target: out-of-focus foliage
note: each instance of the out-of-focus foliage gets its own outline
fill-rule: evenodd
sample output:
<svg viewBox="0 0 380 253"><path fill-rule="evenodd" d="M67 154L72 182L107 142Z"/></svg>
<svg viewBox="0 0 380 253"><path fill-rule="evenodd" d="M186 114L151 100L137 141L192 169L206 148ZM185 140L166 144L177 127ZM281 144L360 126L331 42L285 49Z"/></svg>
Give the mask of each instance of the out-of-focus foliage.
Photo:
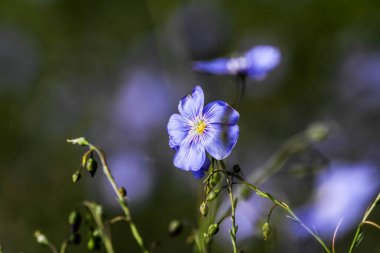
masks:
<svg viewBox="0 0 380 253"><path fill-rule="evenodd" d="M291 169L300 162L307 164L311 157L320 156L346 164L347 173L360 173L355 164L372 164L373 189L379 190L380 142L380 32L380 1L285 0L281 1L254 0L236 1L182 1L165 0L155 1L1 0L0 5L0 173L0 239L4 252L43 252L32 236L37 227L56 244L70 232L66 217L85 199L105 204L105 211L114 214L120 212L107 184L99 173L93 179L86 177L73 186L70 175L78 168L80 159L77 150L64 142L69 137L85 136L103 147L107 152L111 169L126 188L134 218L146 242L160 241L157 252L192 252L191 246L185 244L186 232L178 238L168 238L167 227L172 218L196 223L199 204L198 191L199 181L172 166L172 152L168 146L166 127L169 116L176 111L177 101L197 84L202 84L208 100L234 100L235 82L234 78L193 74L190 68L192 61L211 59L245 51L257 44L273 44L281 49L283 62L263 82L248 81L246 93L239 111L242 116L239 122L241 138L228 161L232 164L239 163L244 174L248 175L268 158L275 148L290 136L305 129L311 122L325 120L334 123L334 135L313 150L292 158L282 171L263 186L294 207L318 205L318 194L324 191L323 173L317 169L296 178ZM238 205L237 222L241 223L237 236L246 252L295 252L320 252L319 246L312 240L291 232L292 224L279 213L272 216L270 240L262 241L261 230L268 204L254 199ZM116 252L137 252L138 248L125 224L117 223L112 229ZM377 232L369 228L356 252L370 252L380 248ZM337 239L338 248L347 249L355 228L350 226ZM218 239L214 244L215 252L230 252L229 245ZM352 206L363 202L349 199L354 188L343 193ZM85 245L78 248L68 248L68 252L84 252ZM366 205L360 204L358 213L363 213ZM359 222L360 217L355 215L351 220ZM333 165L324 172L335 171ZM223 239L221 231L215 237Z"/></svg>

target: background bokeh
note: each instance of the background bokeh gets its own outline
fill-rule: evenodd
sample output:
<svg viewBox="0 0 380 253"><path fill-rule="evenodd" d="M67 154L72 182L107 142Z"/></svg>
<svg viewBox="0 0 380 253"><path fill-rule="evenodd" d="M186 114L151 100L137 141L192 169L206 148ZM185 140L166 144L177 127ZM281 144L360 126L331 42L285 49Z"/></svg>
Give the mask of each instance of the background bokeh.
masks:
<svg viewBox="0 0 380 253"><path fill-rule="evenodd" d="M32 233L39 228L55 243L59 244L68 234L67 215L85 199L101 202L110 216L120 213L110 189L100 172L94 179L86 176L77 184L72 184L71 175L78 167L83 149L65 143L66 139L83 136L105 149L118 183L126 187L134 217L147 243L160 242L155 252L192 252L192 248L184 242L186 237L168 238L167 225L173 217L196 224L200 200L200 182L187 173L174 168L166 128L169 116L176 112L179 99L190 92L196 84L202 84L207 101L220 100L233 101L236 87L235 78L194 74L190 68L192 61L223 56L245 51L257 44L272 44L282 50L282 63L262 82L249 80L243 103L240 107L240 139L228 161L230 165L239 163L246 177L263 163L285 139L305 129L311 122L322 121L334 126L330 137L307 152L292 158L293 162L306 164L302 175L291 173L290 164L262 186L291 205L302 218L329 242L339 219L344 218L336 243L338 252L346 252L354 229L366 207L380 187L380 1L316 0L245 0L177 1L25 0L0 0L0 240L5 252L50 252L35 243ZM241 204L238 211L240 228L238 232L239 244L246 252L322 252L320 246L284 216L280 210L275 210L272 239L264 242L261 236L260 227L270 207L269 203L255 198ZM116 252L139 252L126 224L112 226ZM356 252L380 252L380 233L370 226L365 231L365 239ZM231 252L228 238L219 233L213 246L216 252ZM308 170L311 156L330 161L322 168ZM66 252L85 252L85 246L70 248ZM375 210L372 220L380 220L379 210Z"/></svg>

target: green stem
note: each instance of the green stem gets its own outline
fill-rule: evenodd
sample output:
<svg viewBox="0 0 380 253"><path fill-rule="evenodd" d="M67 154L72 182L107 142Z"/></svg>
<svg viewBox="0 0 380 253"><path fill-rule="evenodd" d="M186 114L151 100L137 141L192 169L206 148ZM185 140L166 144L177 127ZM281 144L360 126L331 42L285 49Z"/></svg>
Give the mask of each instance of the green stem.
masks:
<svg viewBox="0 0 380 253"><path fill-rule="evenodd" d="M227 174L227 170L223 160L221 160L220 163L222 167L226 174L227 185L228 187L229 197L231 205L231 215L232 227L230 231L230 235L233 248L233 252L235 253L239 252L237 251L236 236L237 230L235 214L236 214L236 204L237 199L234 199L232 186L233 182L232 183L233 177L234 176L228 176Z"/></svg>
<svg viewBox="0 0 380 253"><path fill-rule="evenodd" d="M323 248L327 253L331 253L329 249L321 238L303 223L290 208L286 203L276 200L273 196L268 193L262 191L255 186L245 181L241 176L237 175L234 176L239 179L242 183L251 189L256 192L257 195L266 198L270 200L275 204L282 208L283 210L287 212L292 219L301 226L318 241Z"/></svg>
<svg viewBox="0 0 380 253"><path fill-rule="evenodd" d="M357 241L361 231L362 226L366 223L367 219L377 204L379 204L380 200L380 194L379 192L377 196L370 206L366 211L357 229L354 237L349 250L349 253L351 253L355 247L355 245Z"/></svg>
<svg viewBox="0 0 380 253"><path fill-rule="evenodd" d="M100 206L99 207L96 203L85 201L84 204L89 210L93 218L100 233L100 236L105 247L107 253L114 253L114 251L110 237L109 233L106 230L103 223L101 215L97 210ZM61 250L62 252L62 247Z"/></svg>
<svg viewBox="0 0 380 253"><path fill-rule="evenodd" d="M65 253L67 246L67 241L64 241L62 244L60 249L60 253Z"/></svg>
<svg viewBox="0 0 380 253"><path fill-rule="evenodd" d="M88 142L88 146L97 153L101 161L103 169L103 171L111 185L116 195L117 195L118 201L125 215L127 221L129 225L133 236L138 244L140 248L143 253L149 253L149 252L144 245L143 239L142 238L139 233L137 228L132 219L130 210L129 209L125 201L124 202L124 197L119 191L119 189L115 181L107 164L105 154L99 149L95 146Z"/></svg>
<svg viewBox="0 0 380 253"><path fill-rule="evenodd" d="M48 242L47 246L48 246L50 250L54 253L58 253L58 251L56 247L53 245L55 244L53 244L49 242Z"/></svg>

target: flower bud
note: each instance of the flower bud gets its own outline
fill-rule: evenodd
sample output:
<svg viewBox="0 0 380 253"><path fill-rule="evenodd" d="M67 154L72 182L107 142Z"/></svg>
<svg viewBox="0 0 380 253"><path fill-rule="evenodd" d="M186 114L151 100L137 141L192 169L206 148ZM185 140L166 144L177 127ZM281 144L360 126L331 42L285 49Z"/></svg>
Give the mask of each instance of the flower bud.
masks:
<svg viewBox="0 0 380 253"><path fill-rule="evenodd" d="M310 125L306 131L307 136L310 141L315 142L319 142L324 140L328 137L330 130L328 126L328 125L321 123L315 123L311 125Z"/></svg>
<svg viewBox="0 0 380 253"><path fill-rule="evenodd" d="M218 233L219 229L219 224L215 223L213 224L211 224L208 229L208 234L207 232L206 237L211 237Z"/></svg>
<svg viewBox="0 0 380 253"><path fill-rule="evenodd" d="M126 189L124 187L120 187L119 186L118 191L123 198L127 195Z"/></svg>
<svg viewBox="0 0 380 253"><path fill-rule="evenodd" d="M87 244L87 248L90 250L94 250L96 245L95 239L91 237L91 239L90 237Z"/></svg>
<svg viewBox="0 0 380 253"><path fill-rule="evenodd" d="M171 237L173 237L177 236L181 234L183 229L183 223L177 220L172 220L169 224L168 228L168 232Z"/></svg>
<svg viewBox="0 0 380 253"><path fill-rule="evenodd" d="M68 144L69 143L76 144L82 146L87 146L89 144L87 140L83 137L78 137L80 138L72 139L67 139Z"/></svg>
<svg viewBox="0 0 380 253"><path fill-rule="evenodd" d="M221 190L219 189L217 190L216 190L212 192L208 195L206 199L207 201L211 201L217 198Z"/></svg>
<svg viewBox="0 0 380 253"><path fill-rule="evenodd" d="M208 207L206 202L202 202L201 206L200 207L200 211L203 216L206 217L208 213Z"/></svg>
<svg viewBox="0 0 380 253"><path fill-rule="evenodd" d="M264 240L268 240L271 233L271 228L268 222L266 222L262 227L262 233Z"/></svg>
<svg viewBox="0 0 380 253"><path fill-rule="evenodd" d="M73 232L77 232L81 224L82 218L79 212L75 211L71 212L68 218L68 222L70 226L71 225Z"/></svg>
<svg viewBox="0 0 380 253"><path fill-rule="evenodd" d="M36 232L35 230L34 236L36 239L37 243L44 246L48 246L49 245L49 241L48 241L47 237L38 230Z"/></svg>
<svg viewBox="0 0 380 253"><path fill-rule="evenodd" d="M89 158L88 160L87 158L86 164L86 168L88 172L89 172L92 177L95 175L98 165L96 161L96 160L92 159L94 158Z"/></svg>
<svg viewBox="0 0 380 253"><path fill-rule="evenodd" d="M214 173L211 177L209 182L211 186L212 187L213 187L219 183L221 179L221 174L219 173Z"/></svg>
<svg viewBox="0 0 380 253"><path fill-rule="evenodd" d="M78 170L73 174L72 175L72 179L73 183L76 183L80 180L81 176L80 171Z"/></svg>

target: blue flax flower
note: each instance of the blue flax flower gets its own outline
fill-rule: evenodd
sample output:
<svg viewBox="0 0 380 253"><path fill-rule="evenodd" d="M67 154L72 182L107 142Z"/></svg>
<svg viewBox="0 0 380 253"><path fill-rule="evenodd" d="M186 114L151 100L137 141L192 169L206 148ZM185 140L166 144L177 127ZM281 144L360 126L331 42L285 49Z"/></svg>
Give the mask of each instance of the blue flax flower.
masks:
<svg viewBox="0 0 380 253"><path fill-rule="evenodd" d="M179 114L173 114L170 118L167 127L169 138L169 146L176 151L173 162L176 167L186 171L192 171L195 177L201 178L210 165L210 161L207 157L206 152L212 157L218 160L222 160L228 156L237 142L239 134L239 126L236 124L239 118L239 113L223 101L217 101L209 103L204 108L204 94L201 86L196 86L191 95L188 95L181 99L178 106Z"/></svg>
<svg viewBox="0 0 380 253"><path fill-rule="evenodd" d="M236 75L247 76L253 79L257 80L261 80L265 78L267 74L279 64L281 60L281 54L279 49L275 47L267 45L259 45L254 47L247 52L243 55L239 57L227 58L218 58L214 60L208 61L198 61L194 63L193 68L196 71L203 72L211 74L220 75Z"/></svg>

